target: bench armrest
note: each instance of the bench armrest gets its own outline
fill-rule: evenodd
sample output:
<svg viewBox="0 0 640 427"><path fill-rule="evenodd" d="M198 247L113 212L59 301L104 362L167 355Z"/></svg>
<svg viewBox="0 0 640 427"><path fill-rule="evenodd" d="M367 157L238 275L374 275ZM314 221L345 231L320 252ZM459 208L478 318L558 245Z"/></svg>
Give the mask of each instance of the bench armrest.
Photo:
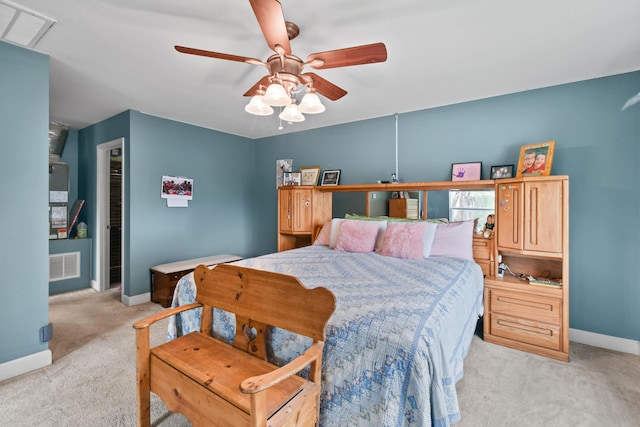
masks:
<svg viewBox="0 0 640 427"><path fill-rule="evenodd" d="M202 307L203 305L199 303L193 303L189 304L167 309L153 315L147 317L133 324L133 329L142 329L147 328L158 321L168 317L188 310Z"/></svg>
<svg viewBox="0 0 640 427"><path fill-rule="evenodd" d="M245 379L240 385L240 389L243 393L252 394L260 392L303 370L307 366L314 362L321 361L324 343L320 341L313 344L302 354L284 366L266 374L252 377Z"/></svg>

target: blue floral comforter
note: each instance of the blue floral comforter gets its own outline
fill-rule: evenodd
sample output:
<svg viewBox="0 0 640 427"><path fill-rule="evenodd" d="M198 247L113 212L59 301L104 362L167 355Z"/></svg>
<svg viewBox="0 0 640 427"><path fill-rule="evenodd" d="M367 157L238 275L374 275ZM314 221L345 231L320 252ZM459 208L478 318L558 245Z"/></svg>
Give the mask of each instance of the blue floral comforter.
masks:
<svg viewBox="0 0 640 427"><path fill-rule="evenodd" d="M472 339L477 319L482 313L483 276L480 267L474 262L457 258L435 257L419 260L408 260L382 256L375 253L352 253L335 251L323 246L311 246L238 261L233 264L296 276L307 287L326 286L336 295L336 309L327 326L323 366L320 424L325 427L348 426L447 426L460 420L455 384L463 375L463 361ZM273 329L270 336L270 359L279 366L297 356L310 343L287 331ZM168 339L199 329L197 309L177 316L169 324ZM192 273L180 279L174 297L173 306L193 302L196 298ZM236 322L231 314L215 310L214 323L216 336L231 341Z"/></svg>

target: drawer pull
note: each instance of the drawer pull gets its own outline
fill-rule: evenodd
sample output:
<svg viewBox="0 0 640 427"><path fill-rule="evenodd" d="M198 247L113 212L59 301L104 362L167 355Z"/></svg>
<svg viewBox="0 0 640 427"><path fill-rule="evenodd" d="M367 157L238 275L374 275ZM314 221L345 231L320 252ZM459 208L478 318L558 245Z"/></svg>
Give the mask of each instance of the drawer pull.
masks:
<svg viewBox="0 0 640 427"><path fill-rule="evenodd" d="M553 305L546 303L539 303L532 301L523 299L508 297L504 297L498 296L496 301L503 302L509 304L515 304L523 306L526 306L534 308L551 312L553 311Z"/></svg>
<svg viewBox="0 0 640 427"><path fill-rule="evenodd" d="M548 336L553 336L553 332L551 329L535 327L524 325L518 323L502 320L498 320L497 323L498 325L513 328L522 330Z"/></svg>

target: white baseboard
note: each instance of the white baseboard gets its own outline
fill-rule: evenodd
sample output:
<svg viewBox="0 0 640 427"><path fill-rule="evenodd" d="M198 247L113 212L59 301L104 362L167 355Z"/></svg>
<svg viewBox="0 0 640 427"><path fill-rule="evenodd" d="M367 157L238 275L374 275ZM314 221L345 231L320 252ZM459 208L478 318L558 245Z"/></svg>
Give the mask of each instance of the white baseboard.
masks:
<svg viewBox="0 0 640 427"><path fill-rule="evenodd" d="M18 359L13 360L0 364L0 381L18 376L36 369L38 369L52 364L52 353L48 348L47 350L29 355Z"/></svg>
<svg viewBox="0 0 640 427"><path fill-rule="evenodd" d="M570 340L579 343L635 355L640 355L640 341L636 341L628 339L616 337L585 331L570 328L569 332Z"/></svg>
<svg viewBox="0 0 640 427"><path fill-rule="evenodd" d="M96 291L100 291L100 287L98 282L97 281L92 279L90 282L92 288L96 290Z"/></svg>
<svg viewBox="0 0 640 427"><path fill-rule="evenodd" d="M132 306L142 304L151 301L151 294L152 293L148 292L147 293L131 296L131 297L123 294L121 298L121 302L125 305L128 306Z"/></svg>

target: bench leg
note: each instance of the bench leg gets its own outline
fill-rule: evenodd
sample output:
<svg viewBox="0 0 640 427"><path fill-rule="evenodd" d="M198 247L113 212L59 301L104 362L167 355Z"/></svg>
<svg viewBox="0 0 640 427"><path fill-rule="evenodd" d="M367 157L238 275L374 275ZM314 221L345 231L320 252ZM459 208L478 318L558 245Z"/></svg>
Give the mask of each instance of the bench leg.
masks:
<svg viewBox="0 0 640 427"><path fill-rule="evenodd" d="M137 427L150 427L150 351L149 328L136 329L136 383L137 405Z"/></svg>

